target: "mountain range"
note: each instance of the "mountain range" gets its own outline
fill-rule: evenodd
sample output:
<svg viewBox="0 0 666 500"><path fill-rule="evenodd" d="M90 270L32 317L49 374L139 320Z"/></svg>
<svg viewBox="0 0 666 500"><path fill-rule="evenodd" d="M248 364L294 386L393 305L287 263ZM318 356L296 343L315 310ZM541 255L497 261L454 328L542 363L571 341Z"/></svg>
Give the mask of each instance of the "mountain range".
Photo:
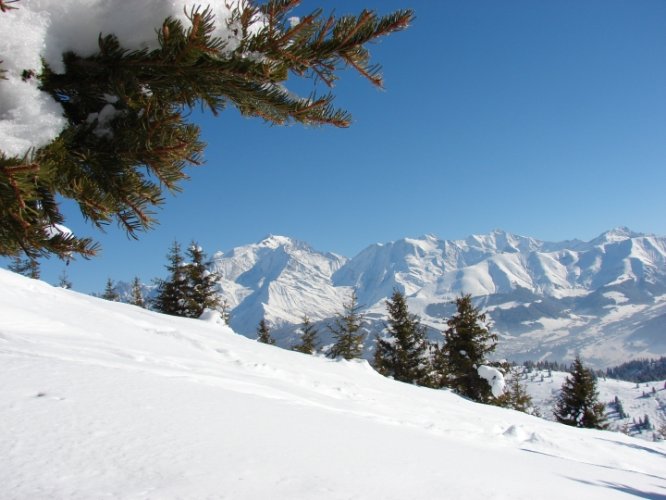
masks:
<svg viewBox="0 0 666 500"><path fill-rule="evenodd" d="M485 235L474 235L462 240L443 240L431 235L371 245L351 259L331 253L317 251L307 244L284 236L270 235L260 242L213 254L213 266L220 275L220 293L231 309L231 328L252 338L262 317L269 322L278 344L287 347L297 341L298 327L305 313L319 325L323 343L328 341L326 325L340 311L355 289L369 330L366 354L370 355L374 334L381 331L385 317L385 301L395 288L406 294L411 311L419 315L434 340L438 339L455 309L452 301L461 294L471 294L477 306L489 316L491 327L500 337L496 356L517 361L528 359L536 360L567 361L579 353L590 365L602 368L636 358L666 355L666 238L637 233L625 228L615 228L590 241L547 242L498 230Z"/></svg>

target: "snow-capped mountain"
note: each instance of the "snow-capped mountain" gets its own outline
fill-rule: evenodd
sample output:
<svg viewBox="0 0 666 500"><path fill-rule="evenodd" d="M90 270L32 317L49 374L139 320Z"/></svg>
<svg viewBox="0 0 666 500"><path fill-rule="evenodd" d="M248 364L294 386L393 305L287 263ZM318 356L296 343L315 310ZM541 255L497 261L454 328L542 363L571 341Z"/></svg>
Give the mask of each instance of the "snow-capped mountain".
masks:
<svg viewBox="0 0 666 500"><path fill-rule="evenodd" d="M224 297L232 311L232 327L237 327L246 334L252 334L261 319L265 317L274 323L298 324L306 314L315 321L335 315L344 299L345 289L333 285L331 277L348 259L334 254L317 252L306 244L286 237L271 235L258 243L235 248L227 253L217 252L213 257L213 268L221 275L220 284Z"/></svg>
<svg viewBox="0 0 666 500"><path fill-rule="evenodd" d="M497 230L487 235L475 235L462 240L448 241L429 235L370 246L351 259L316 251L305 244L285 237L271 236L258 243L215 254L214 265L222 276L220 284L223 296L232 307L232 328L252 337L262 316L274 326L279 342L286 344L293 340L293 332L304 314L323 322L340 311L351 290L356 289L360 303L376 329L381 327L385 300L395 287L407 294L411 310L420 315L436 337L454 311L451 301L460 294L469 293L488 314L501 338L498 355L516 360L531 359L568 360L578 351L587 362L599 367L616 364L631 358L666 355L666 238L636 233L626 228L616 228L590 241L546 242Z"/></svg>

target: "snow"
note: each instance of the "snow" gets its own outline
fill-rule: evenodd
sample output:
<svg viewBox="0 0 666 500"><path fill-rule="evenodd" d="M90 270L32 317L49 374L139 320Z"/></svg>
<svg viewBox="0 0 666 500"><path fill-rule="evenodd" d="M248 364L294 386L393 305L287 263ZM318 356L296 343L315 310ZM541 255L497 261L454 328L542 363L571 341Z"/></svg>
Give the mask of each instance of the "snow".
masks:
<svg viewBox="0 0 666 500"><path fill-rule="evenodd" d="M469 402L445 390L436 391L396 382L376 374L365 361L344 362L304 355L253 342L223 326L202 321L164 316L135 307L85 296L0 270L0 422L0 497L15 499L130 498L134 499L219 498L247 499L438 498L584 499L661 498L666 487L666 444L642 441L617 433L575 429L513 411Z"/></svg>
<svg viewBox="0 0 666 500"><path fill-rule="evenodd" d="M481 378L487 381L491 388L491 392L496 399L503 394L506 383L502 372L493 367L482 365L477 368L477 372Z"/></svg>
<svg viewBox="0 0 666 500"><path fill-rule="evenodd" d="M56 236L60 236L67 237L71 236L73 234L71 230L67 227L63 225L59 224L54 224L50 226L46 226L45 230L48 238L52 238Z"/></svg>
<svg viewBox="0 0 666 500"><path fill-rule="evenodd" d="M216 1L208 3L195 0L143 0L139 2L116 2L105 0L25 0L11 5L17 8L0 14L0 52L3 62L0 67L6 70L7 81L0 81L0 150L10 155L22 156L32 148L44 146L53 140L66 125L61 107L46 94L38 90L36 78L22 81L23 70L41 71L41 57L57 74L64 71L62 56L64 52L73 51L82 56L89 56L98 51L98 35L115 34L125 49L158 48L156 31L168 16L190 26L186 15L192 8L209 6L216 19L214 35L226 41L225 51L231 52L239 46L239 39L234 33L234 26L226 26L233 11L243 0ZM262 25L262 19L256 19L249 31L258 31ZM108 129L101 125L97 134L108 135ZM112 113L107 104L98 113Z"/></svg>
<svg viewBox="0 0 666 500"><path fill-rule="evenodd" d="M662 426L666 426L666 381L657 381L637 384L632 382L603 378L597 378L597 386L600 401L606 404L606 412L609 418L607 422L612 430L619 431L623 430L633 436L652 441L654 437L654 432ZM535 370L527 375L523 382L533 400L534 406L538 408L543 418L554 420L552 411L558 394L562 385L569 374L562 372L542 370ZM654 426L656 430L637 429L634 425L639 419L643 419L647 415ZM611 403L616 397L619 399L627 416L623 419L619 416Z"/></svg>
<svg viewBox="0 0 666 500"><path fill-rule="evenodd" d="M370 339L381 330L386 314L385 301L396 288L405 293L411 312L419 315L436 341L453 311L450 302L462 293L471 293L478 307L489 314L495 332L512 342L499 342L497 357L514 360L540 359L547 353L550 361L569 361L579 352L592 367L605 368L631 359L666 355L665 348L654 325L666 311L666 304L651 294L666 286L666 238L637 236L633 239L591 244L583 242L544 243L533 239L496 231L489 235L454 241L440 240L431 235L371 245L350 260L314 250L306 244L283 236L272 235L257 243L215 254L215 267L222 276L220 283L223 297L231 307L231 325L238 333L253 336L260 319L265 318L277 327L274 331L278 346L291 346L303 314L308 314L326 332L326 325L342 308L353 287L371 328ZM628 257L636 269L644 268L646 278L617 287L610 285L627 270ZM366 342L366 356L372 356L370 342Z"/></svg>

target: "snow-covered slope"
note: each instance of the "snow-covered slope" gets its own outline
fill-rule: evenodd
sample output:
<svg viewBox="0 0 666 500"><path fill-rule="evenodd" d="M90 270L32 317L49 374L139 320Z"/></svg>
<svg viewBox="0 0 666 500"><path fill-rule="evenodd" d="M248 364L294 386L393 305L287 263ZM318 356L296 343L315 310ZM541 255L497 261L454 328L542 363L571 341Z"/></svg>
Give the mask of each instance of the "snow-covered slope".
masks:
<svg viewBox="0 0 666 500"><path fill-rule="evenodd" d="M130 498L134 499L217 498L249 499L436 498L586 499L661 498L666 490L666 444L639 441L618 433L573 429L519 413L466 401L448 392L414 387L378 376L365 362L337 362L258 344L217 324L163 316L127 305L109 302L60 289L0 270L0 458L0 497L10 499Z"/></svg>
<svg viewBox="0 0 666 500"><path fill-rule="evenodd" d="M516 360L529 359L571 360L578 351L589 364L599 367L617 364L635 357L657 357L666 354L666 238L637 234L623 227L606 232L590 242L574 241L551 243L498 231L449 242L432 236L372 245L350 260L335 255L316 252L306 245L283 237L271 237L259 243L216 255L216 265L224 277L221 283L223 295L232 306L232 326L239 332L253 337L259 319L265 317L276 329L278 341L287 346L292 332L304 313L322 321L340 311L352 288L357 290L360 303L379 329L385 312L384 301L395 287L405 292L412 310L420 315L436 337L452 313L451 300L461 293L470 293L491 318L502 339L498 355Z"/></svg>
<svg viewBox="0 0 666 500"><path fill-rule="evenodd" d="M606 405L607 424L611 430L621 432L648 440L653 440L661 428L666 428L666 381L657 381L642 383L637 383L600 377L597 381L597 387L599 395L599 401ZM521 379L533 400L534 405L543 418L554 420L553 411L557 397L564 382L569 375L568 373L545 370L534 370L529 373L524 373ZM620 404L619 409L617 405L618 400ZM646 418L648 423L644 422Z"/></svg>

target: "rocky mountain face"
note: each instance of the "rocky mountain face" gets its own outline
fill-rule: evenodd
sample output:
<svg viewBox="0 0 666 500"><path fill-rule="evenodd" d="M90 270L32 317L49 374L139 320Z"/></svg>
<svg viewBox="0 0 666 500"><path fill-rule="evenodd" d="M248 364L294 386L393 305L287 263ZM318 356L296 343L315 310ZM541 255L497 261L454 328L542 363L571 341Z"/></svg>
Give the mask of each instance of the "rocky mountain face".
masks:
<svg viewBox="0 0 666 500"><path fill-rule="evenodd" d="M371 245L352 259L316 251L304 243L280 236L271 236L260 242L213 255L214 266L221 275L220 286L221 294L231 307L231 326L238 332L253 337L260 318L269 320L279 344L287 346L296 341L298 325L305 314L320 324L325 343L325 325L343 306L354 288L368 320L368 351L372 346L373 333L381 330L385 313L384 301L396 287L407 295L410 307L430 329L431 338L437 339L454 310L451 301L460 294L469 293L492 320L492 327L500 336L497 356L515 360L532 359L569 360L578 352L590 364L600 367L617 364L629 359L666 355L666 238L635 233L625 228L617 228L587 242L576 240L552 243L499 231L455 241L442 240L430 235L414 239L407 238L384 244Z"/></svg>

